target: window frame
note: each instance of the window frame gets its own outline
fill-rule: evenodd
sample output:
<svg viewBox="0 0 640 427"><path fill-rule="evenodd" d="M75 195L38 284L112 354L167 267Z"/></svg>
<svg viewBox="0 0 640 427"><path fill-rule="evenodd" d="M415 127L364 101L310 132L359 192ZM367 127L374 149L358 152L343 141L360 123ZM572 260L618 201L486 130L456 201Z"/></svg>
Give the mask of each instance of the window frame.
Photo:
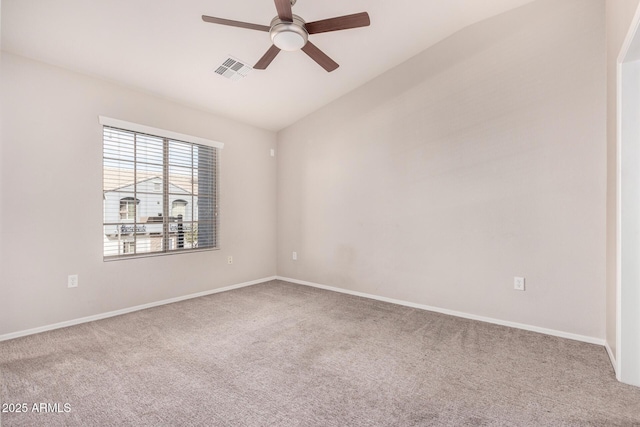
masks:
<svg viewBox="0 0 640 427"><path fill-rule="evenodd" d="M138 134L162 139L165 146L172 142L188 144L195 148L194 146L201 146L212 148L212 161L210 173L213 182L211 187L212 205L211 222L201 219L199 215L197 220L191 218L191 235L194 229L199 229L198 225L202 222L203 227L212 227L213 246L202 248L185 248L177 249L169 243L179 238L172 235L170 229L171 222L170 218L173 208L171 204L163 205L163 226L160 235L163 243L161 251L145 252L131 254L118 246L118 253L109 255L103 242L103 261L112 261L169 255L218 250L220 249L220 211L219 180L220 154L224 144L219 142L120 120L99 116L99 123L102 125L101 129L103 153L103 202L106 198L107 190L105 184L106 165L105 148L105 129L109 128L126 132L134 133L134 142ZM162 166L164 173L162 178L164 183L161 193L163 198L168 202L170 177L167 172L170 164L168 157L164 157ZM136 217L133 221L135 225L133 244L137 246L138 208L140 201L136 196L131 202L135 205ZM105 207L103 207L103 234L106 242L108 238L104 227L111 226L112 222L107 220ZM123 225L129 223L131 219L121 219L120 212L118 216L118 229ZM196 196L192 195L192 201L199 200L201 195ZM184 242L187 232L185 231L182 242ZM190 168L196 168L193 162ZM134 166L139 161L135 159ZM205 199L210 195L204 194ZM137 187L138 182L132 184ZM191 238L193 244L193 234Z"/></svg>

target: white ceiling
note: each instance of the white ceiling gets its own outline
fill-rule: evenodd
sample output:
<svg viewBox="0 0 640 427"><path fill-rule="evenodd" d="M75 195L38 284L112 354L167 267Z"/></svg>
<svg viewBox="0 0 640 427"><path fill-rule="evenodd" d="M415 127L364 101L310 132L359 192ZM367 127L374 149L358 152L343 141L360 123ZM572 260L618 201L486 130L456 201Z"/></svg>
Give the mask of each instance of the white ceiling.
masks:
<svg viewBox="0 0 640 427"><path fill-rule="evenodd" d="M243 80L231 81L212 72L229 54L253 65L271 45L268 33L206 23L201 20L202 14L236 20L267 25L276 14L273 0L55 0L2 0L1 23L2 50L104 78L185 104L267 129L278 131L395 66L466 26L528 3L533 0L298 0L292 11L308 22L365 11L370 15L372 26L310 36L310 40L341 66L329 74L302 52L281 52L266 71L254 70Z"/></svg>

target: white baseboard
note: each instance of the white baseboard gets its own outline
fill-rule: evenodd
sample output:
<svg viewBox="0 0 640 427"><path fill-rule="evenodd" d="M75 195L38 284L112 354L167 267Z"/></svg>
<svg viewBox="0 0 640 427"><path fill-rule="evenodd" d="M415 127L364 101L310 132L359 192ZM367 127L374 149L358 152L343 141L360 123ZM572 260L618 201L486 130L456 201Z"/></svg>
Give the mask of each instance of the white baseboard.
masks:
<svg viewBox="0 0 640 427"><path fill-rule="evenodd" d="M273 280L280 280L293 283L327 290L371 299L444 314L474 320L545 334L604 346L617 373L617 366L614 355L605 340L551 329L496 319L430 306L344 289L315 283L281 276L273 276L238 284L164 300L94 315L21 331L0 335L0 341L8 340L38 333L85 323L172 303L258 284Z"/></svg>
<svg viewBox="0 0 640 427"><path fill-rule="evenodd" d="M276 276L272 276L247 282L201 292L182 296L127 308L123 309L75 319L26 330L0 335L0 342L3 341L43 332L108 318L146 309L199 297L227 291L262 283L276 279Z"/></svg>
<svg viewBox="0 0 640 427"><path fill-rule="evenodd" d="M618 377L618 369L616 359L614 354L611 348L610 347L608 342L605 342L605 348L609 357L611 363L616 374L616 377Z"/></svg>
<svg viewBox="0 0 640 427"><path fill-rule="evenodd" d="M605 346L606 342L602 339L550 329L530 325L507 321L481 316L430 306L375 295L334 287L301 280L278 276L276 280L280 280L293 283L332 291L376 300L443 314L505 326L544 334L598 345Z"/></svg>

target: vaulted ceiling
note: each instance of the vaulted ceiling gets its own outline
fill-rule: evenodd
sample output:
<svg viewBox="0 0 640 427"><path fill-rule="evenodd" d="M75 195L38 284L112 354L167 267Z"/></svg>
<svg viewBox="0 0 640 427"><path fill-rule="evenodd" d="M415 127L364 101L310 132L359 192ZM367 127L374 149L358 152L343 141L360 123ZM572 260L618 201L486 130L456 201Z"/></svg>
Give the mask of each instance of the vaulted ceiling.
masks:
<svg viewBox="0 0 640 427"><path fill-rule="evenodd" d="M2 50L112 81L194 107L270 130L278 131L467 26L525 4L533 0L298 0L292 11L308 22L365 11L370 15L371 23L369 27L311 35L310 40L341 66L329 74L302 52L281 52L266 71L252 70L245 79L233 81L217 75L214 70L230 55L253 66L272 44L268 33L207 23L201 19L202 14L268 26L276 11L273 0L222 1L218 0L55 0L2 0L1 9Z"/></svg>

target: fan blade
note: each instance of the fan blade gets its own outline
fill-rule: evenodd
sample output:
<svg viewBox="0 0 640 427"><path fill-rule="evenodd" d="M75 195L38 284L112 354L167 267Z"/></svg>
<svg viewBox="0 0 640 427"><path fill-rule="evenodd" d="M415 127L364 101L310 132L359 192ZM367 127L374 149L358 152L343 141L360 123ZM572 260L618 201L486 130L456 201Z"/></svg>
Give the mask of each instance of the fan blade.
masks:
<svg viewBox="0 0 640 427"><path fill-rule="evenodd" d="M280 49L273 44L271 47L255 65L253 69L263 70L267 68L280 51Z"/></svg>
<svg viewBox="0 0 640 427"><path fill-rule="evenodd" d="M278 14L279 18L284 21L293 22L292 10L291 5L291 0L275 0L275 4Z"/></svg>
<svg viewBox="0 0 640 427"><path fill-rule="evenodd" d="M304 24L306 29L309 34L314 34L341 30L361 27L370 26L370 19L367 12L360 13L316 21Z"/></svg>
<svg viewBox="0 0 640 427"><path fill-rule="evenodd" d="M249 23L243 22L214 17L203 15L202 17L203 21L211 23L244 28L268 32L270 31L270 27L268 26Z"/></svg>
<svg viewBox="0 0 640 427"><path fill-rule="evenodd" d="M301 49L316 62L328 72L333 71L339 67L339 65L313 44L311 42L307 42L307 44Z"/></svg>

